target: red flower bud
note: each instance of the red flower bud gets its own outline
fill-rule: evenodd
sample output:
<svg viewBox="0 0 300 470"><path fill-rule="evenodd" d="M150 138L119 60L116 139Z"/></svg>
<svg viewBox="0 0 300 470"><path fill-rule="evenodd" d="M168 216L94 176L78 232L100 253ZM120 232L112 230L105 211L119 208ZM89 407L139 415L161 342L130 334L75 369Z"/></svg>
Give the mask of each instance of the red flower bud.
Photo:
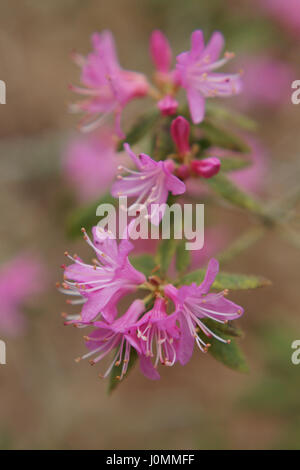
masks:
<svg viewBox="0 0 300 470"><path fill-rule="evenodd" d="M178 102L172 97L173 96L167 95L157 103L158 107L163 115L166 116L175 114L175 113L177 110L178 106Z"/></svg>
<svg viewBox="0 0 300 470"><path fill-rule="evenodd" d="M171 124L171 135L179 153L184 155L190 151L189 141L190 125L188 121L184 118L182 116L178 116Z"/></svg>
<svg viewBox="0 0 300 470"><path fill-rule="evenodd" d="M191 167L194 172L198 175L199 175L205 178L209 178L215 175L219 172L221 164L220 160L218 158L214 157L210 157L200 160L193 160L191 163Z"/></svg>

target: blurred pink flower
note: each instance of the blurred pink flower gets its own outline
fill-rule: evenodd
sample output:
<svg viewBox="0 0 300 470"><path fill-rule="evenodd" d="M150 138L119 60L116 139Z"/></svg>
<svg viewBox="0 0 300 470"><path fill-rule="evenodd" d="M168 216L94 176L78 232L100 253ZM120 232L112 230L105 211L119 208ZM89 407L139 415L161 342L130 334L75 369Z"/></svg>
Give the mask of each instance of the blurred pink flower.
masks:
<svg viewBox="0 0 300 470"><path fill-rule="evenodd" d="M4 335L15 336L23 332L26 324L26 319L22 310L24 303L28 301L30 297L42 291L45 286L45 272L41 262L29 254L22 254L11 260L1 267L0 274L0 296L1 300L0 319L0 334Z"/></svg>
<svg viewBox="0 0 300 470"><path fill-rule="evenodd" d="M114 40L110 31L105 31L100 34L95 32L92 37L93 52L88 55L87 58L75 55L75 60L82 68L81 81L86 88L71 86L71 90L86 96L87 99L72 106L71 109L76 112L85 112L86 116L81 125L81 129L86 131L93 130L105 120L112 112L115 116L115 122L116 132L119 137L123 138L124 136L120 125L121 113L126 104L135 98L145 96L148 92L149 85L146 78L143 74L125 70L120 67L116 53Z"/></svg>
<svg viewBox="0 0 300 470"><path fill-rule="evenodd" d="M244 92L239 101L238 106L247 107L267 106L273 108L285 104L290 103L290 90L293 77L293 71L291 66L280 60L267 56L247 56L239 64L243 70L243 86Z"/></svg>
<svg viewBox="0 0 300 470"><path fill-rule="evenodd" d="M171 173L175 170L173 161L167 160L158 162L154 160L149 156L145 154L141 154L138 156L133 152L127 143L124 147L139 171L134 171L127 168L120 168L128 172L129 176L118 176L118 180L114 184L111 192L114 197L125 196L129 197L139 196L131 208L139 204L143 204L149 210L152 204L157 204L155 209L159 209L159 205L166 203L169 192L175 195L183 194L185 190L185 184ZM153 210L149 216L153 224L158 225L163 215L163 211Z"/></svg>
<svg viewBox="0 0 300 470"><path fill-rule="evenodd" d="M288 30L298 37L300 36L300 15L299 0L259 0L264 9L268 11L274 18Z"/></svg>
<svg viewBox="0 0 300 470"><path fill-rule="evenodd" d="M108 129L102 129L98 133L87 136L80 136L75 138L69 142L64 152L63 159L63 167L66 178L76 190L79 200L86 201L100 197L108 191L114 179L119 164L124 162L124 157L116 153L116 144L112 132Z"/></svg>
<svg viewBox="0 0 300 470"><path fill-rule="evenodd" d="M224 39L221 33L215 31L206 47L204 43L203 33L201 30L197 30L192 33L191 40L191 47L190 51L184 52L177 56L177 63L176 67L177 77L182 87L186 89L191 116L194 123L199 123L204 119L205 111L205 99L211 97L227 97L238 94L241 90L242 86L241 79L239 74L233 74L215 73L214 71L228 62L234 55L230 53L225 53L224 59L218 59L224 46Z"/></svg>

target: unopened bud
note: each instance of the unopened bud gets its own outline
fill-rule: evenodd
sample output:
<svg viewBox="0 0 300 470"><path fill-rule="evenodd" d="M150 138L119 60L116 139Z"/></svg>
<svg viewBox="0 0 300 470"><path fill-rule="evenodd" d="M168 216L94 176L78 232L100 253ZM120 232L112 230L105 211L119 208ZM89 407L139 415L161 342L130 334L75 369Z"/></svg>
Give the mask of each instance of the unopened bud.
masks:
<svg viewBox="0 0 300 470"><path fill-rule="evenodd" d="M191 163L191 168L194 173L205 178L210 178L217 174L218 173L220 169L221 163L219 159L215 157L210 157L200 160L193 160Z"/></svg>
<svg viewBox="0 0 300 470"><path fill-rule="evenodd" d="M189 141L190 125L188 121L182 116L179 116L175 119L174 119L171 125L171 132L172 138L176 146L179 153L184 155L190 151Z"/></svg>

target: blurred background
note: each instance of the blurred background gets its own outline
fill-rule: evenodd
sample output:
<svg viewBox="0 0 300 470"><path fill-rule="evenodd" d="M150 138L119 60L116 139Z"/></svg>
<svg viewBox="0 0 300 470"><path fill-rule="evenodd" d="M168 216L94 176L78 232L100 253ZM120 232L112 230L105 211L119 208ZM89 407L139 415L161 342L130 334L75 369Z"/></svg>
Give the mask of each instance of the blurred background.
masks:
<svg viewBox="0 0 300 470"><path fill-rule="evenodd" d="M299 300L299 241L294 230L284 234L270 230L246 251L226 264L226 270L261 275L272 280L272 286L254 291L246 291L232 296L245 307L246 313L239 323L246 335L240 342L249 362L250 372L244 375L227 369L211 357L196 354L187 366L163 369L160 382L152 382L144 378L136 368L111 396L107 395L106 384L97 378L97 370L84 362L76 364L73 359L85 351L80 330L64 327L60 313L66 309L64 297L56 291L55 282L61 279L60 265L65 262L63 254L66 249L83 254L90 254L82 242L67 239L66 216L82 203L64 175L62 160L63 150L79 119L68 113L68 105L75 100L68 88L69 83L79 84L79 71L69 57L73 49L85 54L90 51L91 32L111 29L115 36L121 63L125 68L151 74L153 70L148 53L150 31L159 28L167 34L175 54L188 49L191 32L197 28L203 29L207 39L216 28L225 34L227 49L236 53L236 59L230 66L244 68L245 94L225 103L248 114L258 121L257 140L265 169L254 182L255 191L276 207L284 197L299 191L300 109L291 103L291 82L300 78L300 5L292 0L237 0L201 2L173 0L84 0L28 0L0 2L0 77L7 85L7 105L0 105L1 213L0 238L0 263L4 268L13 260L18 264L11 268L9 285L21 284L25 300L15 299L19 311L5 299L9 289L1 288L0 338L7 344L7 365L0 365L0 449L44 448L49 449L260 449L300 448L300 367L291 363L291 343L300 337ZM258 226L246 213L207 205L208 216L218 227L218 246L222 248L247 230ZM128 120L144 104L128 109ZM13 325L4 316L11 310ZM16 272L22 272L21 281L13 279Z"/></svg>

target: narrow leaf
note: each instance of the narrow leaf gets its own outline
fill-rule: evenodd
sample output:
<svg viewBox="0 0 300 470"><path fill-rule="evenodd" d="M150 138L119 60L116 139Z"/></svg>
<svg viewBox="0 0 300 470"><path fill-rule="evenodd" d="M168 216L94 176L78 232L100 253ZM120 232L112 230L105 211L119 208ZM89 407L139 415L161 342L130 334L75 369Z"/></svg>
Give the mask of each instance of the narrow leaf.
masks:
<svg viewBox="0 0 300 470"><path fill-rule="evenodd" d="M217 126L208 120L207 119L201 123L200 127L202 130L205 138L209 140L211 145L244 153L249 153L251 150L247 144L242 138L235 134L219 126Z"/></svg>
<svg viewBox="0 0 300 470"><path fill-rule="evenodd" d="M230 339L230 343L224 343L214 338L209 338L209 342L211 345L208 350L208 351L214 358L228 367L239 372L248 372L248 367L243 353L238 345L235 340L230 337L232 336L223 332L218 335L226 340ZM199 336L207 343L207 337L200 331ZM213 332L219 333L215 326Z"/></svg>
<svg viewBox="0 0 300 470"><path fill-rule="evenodd" d="M181 240L177 243L176 252L176 269L179 274L180 274L184 273L189 266L190 264L190 251L185 249L187 248L185 246L186 242L184 238L183 240Z"/></svg>
<svg viewBox="0 0 300 470"><path fill-rule="evenodd" d="M257 128L257 123L244 114L234 111L228 108L222 107L208 100L206 106L207 111L207 115L215 120L219 120L223 122L232 122L232 124L236 125L248 131L255 131Z"/></svg>
<svg viewBox="0 0 300 470"><path fill-rule="evenodd" d="M217 193L232 204L236 206L250 211L264 217L268 217L262 205L250 195L242 191L223 174L219 174L207 180L207 182L214 190Z"/></svg>
<svg viewBox="0 0 300 470"><path fill-rule="evenodd" d="M177 241L172 238L168 239L166 239L161 241L155 258L156 263L160 266L160 271L164 276L167 272L173 257L175 253L176 247L176 242Z"/></svg>
<svg viewBox="0 0 300 470"><path fill-rule="evenodd" d="M215 281L211 287L219 290L228 289L233 290L237 290L254 289L260 287L266 286L271 284L269 280L259 276L239 274L235 274L223 272L220 272L216 277ZM203 269L199 269L188 274L181 280L180 284L188 285L194 282L199 285L204 279L205 273L206 271Z"/></svg>
<svg viewBox="0 0 300 470"><path fill-rule="evenodd" d="M229 172L238 170L243 169L251 165L251 161L243 158L235 157L229 158L220 158L221 162L221 171L225 172Z"/></svg>
<svg viewBox="0 0 300 470"><path fill-rule="evenodd" d="M118 147L118 151L123 151L123 146L125 142L133 145L141 140L145 136L146 136L153 127L157 121L160 116L159 112L155 110L141 118L136 122L123 140L119 143Z"/></svg>

